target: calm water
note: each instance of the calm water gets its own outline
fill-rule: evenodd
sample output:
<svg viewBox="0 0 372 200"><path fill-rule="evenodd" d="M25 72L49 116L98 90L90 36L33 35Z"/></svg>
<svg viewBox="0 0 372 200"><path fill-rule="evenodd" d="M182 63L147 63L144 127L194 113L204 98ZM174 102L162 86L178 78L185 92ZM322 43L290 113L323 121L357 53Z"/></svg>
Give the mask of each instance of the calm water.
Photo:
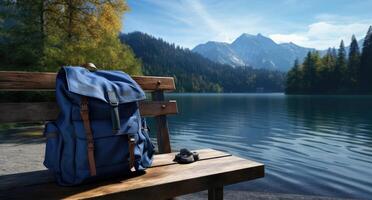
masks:
<svg viewBox="0 0 372 200"><path fill-rule="evenodd" d="M171 142L175 148L184 147L194 149L209 147L224 150L236 155L262 162L266 165L266 177L262 179L233 185L230 189L241 189L255 191L263 191L318 195L372 199L372 96L286 96L282 94L173 94L166 97L170 99L176 99L178 103L180 114L174 117L170 117Z"/></svg>

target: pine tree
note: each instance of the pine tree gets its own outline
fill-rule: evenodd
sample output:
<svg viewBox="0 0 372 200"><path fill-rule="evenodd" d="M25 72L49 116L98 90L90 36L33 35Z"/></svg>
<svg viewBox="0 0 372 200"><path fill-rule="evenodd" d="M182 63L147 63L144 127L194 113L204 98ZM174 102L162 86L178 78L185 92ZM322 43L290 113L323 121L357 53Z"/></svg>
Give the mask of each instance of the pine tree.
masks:
<svg viewBox="0 0 372 200"><path fill-rule="evenodd" d="M333 74L334 78L335 90L341 90L345 89L346 85L346 73L347 65L346 56L346 52L343 40L342 39L340 45L337 55L336 63Z"/></svg>
<svg viewBox="0 0 372 200"><path fill-rule="evenodd" d="M357 40L355 37L355 35L353 35L351 41L348 58L348 78L349 82L348 87L349 90L353 90L357 89L358 82L360 71L360 51Z"/></svg>
<svg viewBox="0 0 372 200"><path fill-rule="evenodd" d="M371 93L372 91L372 26L370 26L368 31L365 37L362 52L361 58L360 63L361 61L360 68L360 88L363 92L367 93Z"/></svg>
<svg viewBox="0 0 372 200"><path fill-rule="evenodd" d="M312 55L312 61L314 64L315 71L315 75L312 81L312 88L313 92L318 93L322 92L323 91L323 87L320 83L320 73L318 72L322 71L323 67L320 55L318 51L315 51Z"/></svg>
<svg viewBox="0 0 372 200"><path fill-rule="evenodd" d="M318 74L319 83L321 90L322 93L327 93L332 92L333 84L331 81L332 81L332 74L334 67L335 69L336 58L333 54L333 49L331 48L330 47L327 51L326 55L323 56L321 60L322 64L321 63L321 68L319 68L317 72Z"/></svg>
<svg viewBox="0 0 372 200"><path fill-rule="evenodd" d="M303 91L306 93L313 93L314 91L316 80L316 65L314 60L314 56L315 52L308 52L308 53L303 63Z"/></svg>
<svg viewBox="0 0 372 200"><path fill-rule="evenodd" d="M291 69L287 74L286 85L285 92L288 94L296 94L301 93L302 87L302 76L300 66L298 59L296 59L294 63L294 65Z"/></svg>
<svg viewBox="0 0 372 200"><path fill-rule="evenodd" d="M309 52L303 62L300 76L302 81L302 88L300 88L295 93L301 93L312 94L317 93L338 94L351 93L355 94L366 93L372 93L372 25L368 31L364 41L362 54L361 55L357 40L353 34L347 59L346 56L346 51L343 40L340 43L339 49L331 48L328 49L326 54L320 59L319 53L315 52ZM293 84L296 80L294 67L292 68L287 76L286 93L294 93L290 91L295 91L295 88Z"/></svg>
<svg viewBox="0 0 372 200"><path fill-rule="evenodd" d="M335 47L334 46L331 50L331 53L332 57L336 58L337 56L337 51Z"/></svg>
<svg viewBox="0 0 372 200"><path fill-rule="evenodd" d="M334 49L330 48L326 51L328 52L324 55L322 59L323 65L330 70L333 70L334 67L336 62L336 56L334 54Z"/></svg>

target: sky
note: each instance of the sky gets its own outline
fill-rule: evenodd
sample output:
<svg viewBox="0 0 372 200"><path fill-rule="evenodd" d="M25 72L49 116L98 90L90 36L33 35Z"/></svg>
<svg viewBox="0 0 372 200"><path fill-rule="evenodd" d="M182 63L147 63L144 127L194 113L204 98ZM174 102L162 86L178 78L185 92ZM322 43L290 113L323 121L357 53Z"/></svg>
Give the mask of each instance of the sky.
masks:
<svg viewBox="0 0 372 200"><path fill-rule="evenodd" d="M372 22L372 0L126 0L131 10L123 16L123 27L122 32L140 31L190 49L199 44L210 41L231 42L243 33L254 34L260 33L265 36L269 37L278 43L292 42L301 46L319 49L325 49L329 47L338 47L342 38L347 46L353 33L359 39L363 38Z"/></svg>

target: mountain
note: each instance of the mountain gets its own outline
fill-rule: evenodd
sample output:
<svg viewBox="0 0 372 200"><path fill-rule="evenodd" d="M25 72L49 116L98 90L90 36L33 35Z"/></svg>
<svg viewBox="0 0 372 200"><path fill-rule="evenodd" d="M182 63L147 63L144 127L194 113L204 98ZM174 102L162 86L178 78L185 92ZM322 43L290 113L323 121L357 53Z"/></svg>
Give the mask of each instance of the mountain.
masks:
<svg viewBox="0 0 372 200"><path fill-rule="evenodd" d="M223 64L228 64L234 66L243 66L245 65L244 61L239 58L239 57L230 46L228 43L217 42L213 42L211 41L204 44L199 45L192 50L199 53L202 55L208 55L207 59L208 58L213 61Z"/></svg>
<svg viewBox="0 0 372 200"><path fill-rule="evenodd" d="M177 91L182 92L256 92L257 90L267 92L279 92L283 91L284 85L285 73L266 69L255 69L251 67L231 67L231 65L216 63L204 57L199 54L172 44L170 44L163 40L140 32L134 32L127 34L121 34L120 38L122 42L130 46L137 58L140 58L143 64L143 72L145 75L164 76L171 76L175 78L175 82L177 86ZM219 52L223 52L227 56L230 49L222 43L210 44L215 45ZM227 57L219 57L222 59Z"/></svg>
<svg viewBox="0 0 372 200"><path fill-rule="evenodd" d="M293 43L288 43L278 44L269 38L262 35L263 34L252 35L244 33L231 43L208 42L204 44L197 45L192 51L196 52L213 61L234 66L252 66L256 68L275 69L275 70L288 71L292 66L297 57L301 62L309 50L316 50L299 46Z"/></svg>
<svg viewBox="0 0 372 200"><path fill-rule="evenodd" d="M284 43L278 44L281 46L287 49L288 52L289 50L291 57L292 55L291 59L295 59L297 58L302 61L305 56L306 56L309 51L314 51L317 49L309 48L305 48L295 44L291 42L289 43Z"/></svg>

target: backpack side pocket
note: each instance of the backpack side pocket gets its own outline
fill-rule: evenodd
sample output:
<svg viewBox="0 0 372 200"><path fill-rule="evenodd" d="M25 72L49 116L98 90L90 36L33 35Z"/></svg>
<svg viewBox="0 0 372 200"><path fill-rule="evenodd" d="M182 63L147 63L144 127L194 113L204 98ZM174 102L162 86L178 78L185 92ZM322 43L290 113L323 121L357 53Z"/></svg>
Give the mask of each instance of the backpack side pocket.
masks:
<svg viewBox="0 0 372 200"><path fill-rule="evenodd" d="M44 164L45 167L54 172L57 172L59 168L59 158L60 150L59 152L60 140L60 134L54 122L49 122L45 125L44 134L45 138L46 136L46 142Z"/></svg>
<svg viewBox="0 0 372 200"><path fill-rule="evenodd" d="M147 168L151 166L153 160L154 150L155 148L149 136L149 133L150 131L145 118L141 118L141 132L145 138L144 143L143 155L142 158L141 163L144 168Z"/></svg>

